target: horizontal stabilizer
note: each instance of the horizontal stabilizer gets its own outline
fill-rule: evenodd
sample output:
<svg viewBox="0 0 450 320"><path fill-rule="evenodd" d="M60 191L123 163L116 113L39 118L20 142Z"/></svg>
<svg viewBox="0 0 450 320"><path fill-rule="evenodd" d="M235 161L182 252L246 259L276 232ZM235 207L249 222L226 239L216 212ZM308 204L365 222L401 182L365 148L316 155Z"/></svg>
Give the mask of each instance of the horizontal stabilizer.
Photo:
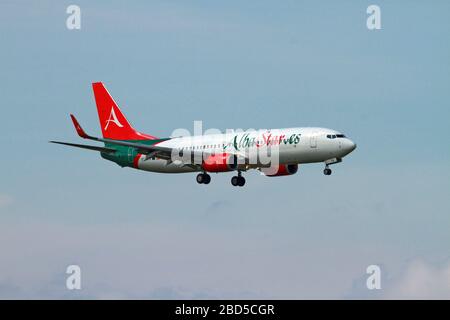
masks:
<svg viewBox="0 0 450 320"><path fill-rule="evenodd" d="M51 143L59 144L64 145L81 148L91 150L108 153L112 153L116 152L116 150L112 148L101 147L97 146L86 145L78 144L64 142L52 141L48 141Z"/></svg>

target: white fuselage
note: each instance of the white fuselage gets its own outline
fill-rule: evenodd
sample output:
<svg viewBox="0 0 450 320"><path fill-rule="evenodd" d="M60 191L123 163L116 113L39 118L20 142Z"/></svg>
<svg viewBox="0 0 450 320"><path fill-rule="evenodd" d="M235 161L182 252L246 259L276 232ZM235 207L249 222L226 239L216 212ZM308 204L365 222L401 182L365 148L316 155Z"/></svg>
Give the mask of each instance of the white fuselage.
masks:
<svg viewBox="0 0 450 320"><path fill-rule="evenodd" d="M293 128L249 131L173 138L158 144L158 146L171 148L186 151L213 153L228 153L237 154L247 157L258 159L257 155L264 149L266 154L267 149L277 150L277 164L295 164L338 161L355 149L356 144L342 134L332 129L306 127L308 128ZM143 155L137 160L137 167L142 170L167 173L177 173L202 171L191 166L187 166L182 163L159 159L149 159ZM262 167L268 162L261 163L254 163L253 168Z"/></svg>

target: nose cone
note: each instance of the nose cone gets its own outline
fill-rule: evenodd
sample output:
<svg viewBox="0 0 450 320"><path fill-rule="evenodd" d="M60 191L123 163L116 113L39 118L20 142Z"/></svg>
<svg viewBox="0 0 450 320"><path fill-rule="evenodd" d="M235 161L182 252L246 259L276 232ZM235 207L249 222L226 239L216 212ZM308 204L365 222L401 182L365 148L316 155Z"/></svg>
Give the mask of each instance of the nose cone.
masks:
<svg viewBox="0 0 450 320"><path fill-rule="evenodd" d="M343 149L346 153L347 154L351 153L354 149L355 150L357 145L352 141L350 139L346 139L346 140L343 144Z"/></svg>

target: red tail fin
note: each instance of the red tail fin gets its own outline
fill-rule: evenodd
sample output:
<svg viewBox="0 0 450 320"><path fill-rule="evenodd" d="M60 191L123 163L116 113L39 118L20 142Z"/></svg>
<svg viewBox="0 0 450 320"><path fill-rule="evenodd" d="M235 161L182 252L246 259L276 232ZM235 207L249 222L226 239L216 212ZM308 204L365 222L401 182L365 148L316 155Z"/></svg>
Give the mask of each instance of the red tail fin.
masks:
<svg viewBox="0 0 450 320"><path fill-rule="evenodd" d="M102 132L104 138L119 140L146 140L157 139L155 137L138 132L129 123L101 81L92 84Z"/></svg>

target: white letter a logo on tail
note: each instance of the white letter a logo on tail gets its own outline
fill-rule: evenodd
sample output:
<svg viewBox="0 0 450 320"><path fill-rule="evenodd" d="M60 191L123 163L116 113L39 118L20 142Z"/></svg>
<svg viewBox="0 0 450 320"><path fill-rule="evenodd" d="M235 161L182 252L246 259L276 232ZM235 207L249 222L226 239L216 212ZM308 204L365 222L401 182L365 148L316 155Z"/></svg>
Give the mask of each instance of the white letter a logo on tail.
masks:
<svg viewBox="0 0 450 320"><path fill-rule="evenodd" d="M108 120L106 121L107 123L104 129L105 130L107 130L108 127L110 122L116 123L115 124L119 127L123 127L123 125L118 120L114 110L114 106L112 106L111 109L110 115Z"/></svg>

